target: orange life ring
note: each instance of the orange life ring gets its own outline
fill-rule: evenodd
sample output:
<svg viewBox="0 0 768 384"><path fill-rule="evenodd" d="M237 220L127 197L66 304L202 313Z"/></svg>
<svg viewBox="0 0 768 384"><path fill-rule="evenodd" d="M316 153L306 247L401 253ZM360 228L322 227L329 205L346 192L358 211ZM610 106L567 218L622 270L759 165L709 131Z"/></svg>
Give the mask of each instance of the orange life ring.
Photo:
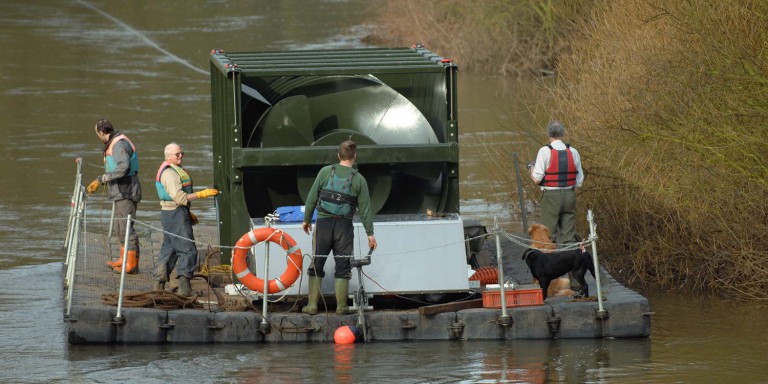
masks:
<svg viewBox="0 0 768 384"><path fill-rule="evenodd" d="M282 291L290 287L296 282L302 271L302 261L303 259L301 251L294 239L282 230L266 227L255 229L245 234L237 241L232 258L232 270L242 284L252 290L263 293L264 287L264 280L258 277L254 273L249 270L247 263L247 256L250 247L260 242L269 241L281 246L285 251L288 256L288 263L287 268L283 274L279 277L268 281L268 293L274 293Z"/></svg>

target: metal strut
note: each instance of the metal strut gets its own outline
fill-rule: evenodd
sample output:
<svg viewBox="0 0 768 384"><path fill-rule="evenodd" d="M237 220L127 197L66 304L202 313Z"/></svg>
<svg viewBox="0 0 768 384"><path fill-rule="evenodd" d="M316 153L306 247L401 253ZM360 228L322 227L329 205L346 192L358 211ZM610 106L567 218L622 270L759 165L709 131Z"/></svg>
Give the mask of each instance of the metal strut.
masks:
<svg viewBox="0 0 768 384"><path fill-rule="evenodd" d="M367 333L367 327L365 319L364 312L367 309L372 309L368 304L368 297L364 287L363 281L362 266L366 265L370 265L373 249L370 249L366 257L361 259L351 259L351 267L357 268L358 274L358 288L353 298L353 307L356 307L358 312L358 327L362 328L363 336L363 342L368 342Z"/></svg>

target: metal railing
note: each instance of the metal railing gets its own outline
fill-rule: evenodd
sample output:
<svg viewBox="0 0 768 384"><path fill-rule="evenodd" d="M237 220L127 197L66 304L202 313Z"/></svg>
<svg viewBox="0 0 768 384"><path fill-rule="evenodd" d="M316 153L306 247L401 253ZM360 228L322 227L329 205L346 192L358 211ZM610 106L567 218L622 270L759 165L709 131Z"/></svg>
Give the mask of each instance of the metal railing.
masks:
<svg viewBox="0 0 768 384"><path fill-rule="evenodd" d="M85 212L85 197L86 191L82 184L82 158L78 157L75 161L77 165L76 178L75 184L71 201L71 207L64 247L66 248L66 254L64 264L67 268L65 274L64 283L67 289L66 298L67 303L66 316L70 314L77 261L77 256L80 239L80 235L81 226Z"/></svg>

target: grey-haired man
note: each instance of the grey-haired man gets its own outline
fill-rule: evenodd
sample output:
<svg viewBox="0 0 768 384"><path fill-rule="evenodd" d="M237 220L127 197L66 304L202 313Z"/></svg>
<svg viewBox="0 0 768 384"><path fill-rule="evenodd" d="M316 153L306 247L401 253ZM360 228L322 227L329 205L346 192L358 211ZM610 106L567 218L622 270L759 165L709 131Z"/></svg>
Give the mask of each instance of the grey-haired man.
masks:
<svg viewBox="0 0 768 384"><path fill-rule="evenodd" d="M531 179L542 189L541 210L541 222L550 229L553 241L563 243L576 242L575 226L576 210L576 188L582 187L584 176L578 151L562 141L565 134L565 127L560 121L551 121L546 128L550 143L539 149L534 165L529 167Z"/></svg>

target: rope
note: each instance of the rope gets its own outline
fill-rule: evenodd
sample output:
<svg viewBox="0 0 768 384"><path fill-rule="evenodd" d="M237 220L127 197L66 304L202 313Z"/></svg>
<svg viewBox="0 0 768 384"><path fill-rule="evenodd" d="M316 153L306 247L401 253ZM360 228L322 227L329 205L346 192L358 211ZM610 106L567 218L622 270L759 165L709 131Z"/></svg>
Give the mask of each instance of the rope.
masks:
<svg viewBox="0 0 768 384"><path fill-rule="evenodd" d="M547 251L551 253L567 252L582 248L589 244L591 244L597 240L597 236L591 234L588 238L580 242L572 243L567 243L559 248L548 250ZM500 230L498 233L506 238L510 241L524 248L530 248L529 244L533 245L534 244L550 245L551 243L532 240L527 238L508 233ZM495 235L496 231L492 230L488 235Z"/></svg>
<svg viewBox="0 0 768 384"><path fill-rule="evenodd" d="M198 295L191 297L185 297L169 291L152 291L130 294L124 294L123 299L123 306L134 308L151 308L167 310L174 309L180 309L191 308L200 309L204 307L201 304L197 303ZM106 293L102 295L102 302L107 305L116 306L118 303L119 293L116 292L112 293Z"/></svg>
<svg viewBox="0 0 768 384"><path fill-rule="evenodd" d="M491 232L451 242L444 243L434 246L415 249L411 249L398 252L378 253L377 256L388 256L421 252L436 249L447 247L460 243L466 243L478 239L495 235L496 231L491 229ZM195 243L199 245L211 248L228 249L249 249L252 247L218 245L204 242L188 238L165 231L162 229L147 223L133 219L135 224L139 224L171 236ZM597 236L591 235L588 238L580 242L564 244L562 247L551 250L552 253L571 251L585 246L597 240ZM528 239L528 238L508 233L502 230L497 232L506 238L510 241L524 248L529 248L531 243L544 243ZM270 237L253 245L255 247L264 243L268 242L270 238L280 231L282 237L284 233L282 230L276 230ZM366 255L361 254L355 255L338 255L333 257L361 258ZM330 257L327 255L317 255L309 254L310 257ZM124 218L117 218L114 220L127 220Z"/></svg>
<svg viewBox="0 0 768 384"><path fill-rule="evenodd" d="M202 266L196 275L198 275L206 278L212 274L224 274L229 275L231 272L231 266L226 264L210 266L210 260L212 256L221 253L217 250L215 250L209 246L208 251Z"/></svg>

